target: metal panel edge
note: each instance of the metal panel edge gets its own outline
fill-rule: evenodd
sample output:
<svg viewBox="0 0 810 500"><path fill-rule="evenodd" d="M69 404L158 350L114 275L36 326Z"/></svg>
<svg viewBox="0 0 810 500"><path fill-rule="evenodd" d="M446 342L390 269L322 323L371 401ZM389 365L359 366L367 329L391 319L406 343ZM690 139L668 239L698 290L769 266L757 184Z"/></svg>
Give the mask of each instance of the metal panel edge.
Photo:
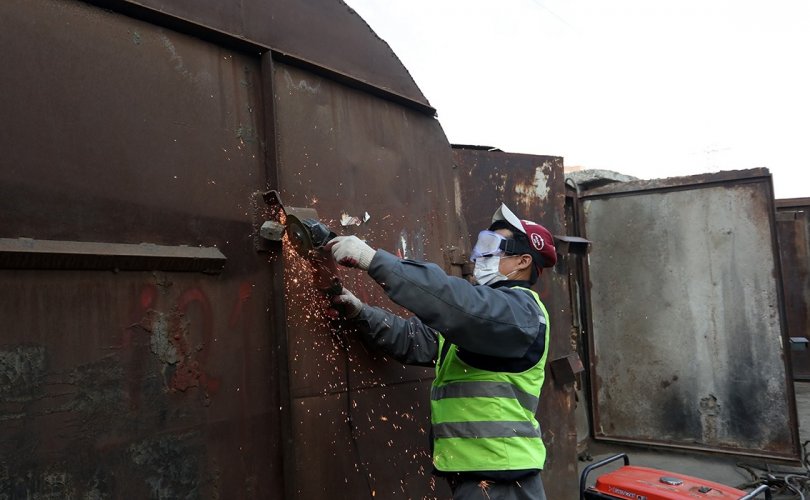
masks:
<svg viewBox="0 0 810 500"><path fill-rule="evenodd" d="M724 171L715 173L654 179L623 182L617 182L588 190L582 190L580 199L584 199L620 195L630 195L640 192L650 192L660 190L683 190L698 186L707 186L724 183L729 181L740 182L747 180L755 181L770 176L768 169L764 168Z"/></svg>

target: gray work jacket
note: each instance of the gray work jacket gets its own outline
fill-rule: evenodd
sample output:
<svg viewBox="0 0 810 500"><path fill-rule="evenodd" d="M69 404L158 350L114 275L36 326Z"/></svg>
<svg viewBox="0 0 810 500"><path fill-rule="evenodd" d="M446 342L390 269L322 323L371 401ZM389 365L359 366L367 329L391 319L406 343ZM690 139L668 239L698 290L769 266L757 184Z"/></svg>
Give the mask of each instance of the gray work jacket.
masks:
<svg viewBox="0 0 810 500"><path fill-rule="evenodd" d="M448 276L437 264L401 259L383 250L377 250L369 269L369 275L381 285L390 299L412 312L416 317L403 318L381 308L365 305L354 320L364 340L402 363L432 367L438 355L438 331L450 342L474 355L498 358L520 359L530 350L543 352L546 326L544 316L531 294L525 291L504 286L509 284L529 287L527 282L502 282L489 286L474 286L464 279Z"/></svg>

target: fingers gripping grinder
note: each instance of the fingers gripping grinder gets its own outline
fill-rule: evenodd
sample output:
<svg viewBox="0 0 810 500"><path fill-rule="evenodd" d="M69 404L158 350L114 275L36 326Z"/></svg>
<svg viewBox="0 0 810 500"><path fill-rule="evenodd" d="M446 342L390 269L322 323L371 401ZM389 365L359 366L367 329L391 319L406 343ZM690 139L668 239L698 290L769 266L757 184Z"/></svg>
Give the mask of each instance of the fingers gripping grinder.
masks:
<svg viewBox="0 0 810 500"><path fill-rule="evenodd" d="M337 270L330 251L326 249L327 242L338 236L320 221L316 210L309 208L286 207L282 204L277 191L272 190L263 194L264 200L271 209L271 217L277 219L264 222L260 230L260 236L263 240L281 242L285 234L296 253L308 261L314 269L313 285L331 297L338 294L342 291L342 284L337 275Z"/></svg>

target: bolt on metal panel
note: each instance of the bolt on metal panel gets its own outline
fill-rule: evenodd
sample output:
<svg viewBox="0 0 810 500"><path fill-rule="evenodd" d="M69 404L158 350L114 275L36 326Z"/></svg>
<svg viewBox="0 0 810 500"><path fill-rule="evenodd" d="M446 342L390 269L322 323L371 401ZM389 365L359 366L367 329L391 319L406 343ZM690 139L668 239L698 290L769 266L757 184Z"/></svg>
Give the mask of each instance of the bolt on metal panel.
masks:
<svg viewBox="0 0 810 500"><path fill-rule="evenodd" d="M780 272L776 250L771 181L766 170L758 170L616 184L583 193L586 237L595 243L589 257L594 433L596 438L789 459L798 458L798 432L792 386L788 386L785 359Z"/></svg>

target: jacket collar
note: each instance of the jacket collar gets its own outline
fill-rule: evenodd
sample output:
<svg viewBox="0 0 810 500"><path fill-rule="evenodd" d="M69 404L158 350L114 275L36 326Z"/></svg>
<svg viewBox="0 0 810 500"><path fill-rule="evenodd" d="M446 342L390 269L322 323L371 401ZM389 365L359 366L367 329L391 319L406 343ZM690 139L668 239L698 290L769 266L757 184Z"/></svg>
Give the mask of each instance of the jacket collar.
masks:
<svg viewBox="0 0 810 500"><path fill-rule="evenodd" d="M489 285L491 288L510 287L518 286L526 288L531 288L531 283L527 280L502 280L504 281L499 281Z"/></svg>

